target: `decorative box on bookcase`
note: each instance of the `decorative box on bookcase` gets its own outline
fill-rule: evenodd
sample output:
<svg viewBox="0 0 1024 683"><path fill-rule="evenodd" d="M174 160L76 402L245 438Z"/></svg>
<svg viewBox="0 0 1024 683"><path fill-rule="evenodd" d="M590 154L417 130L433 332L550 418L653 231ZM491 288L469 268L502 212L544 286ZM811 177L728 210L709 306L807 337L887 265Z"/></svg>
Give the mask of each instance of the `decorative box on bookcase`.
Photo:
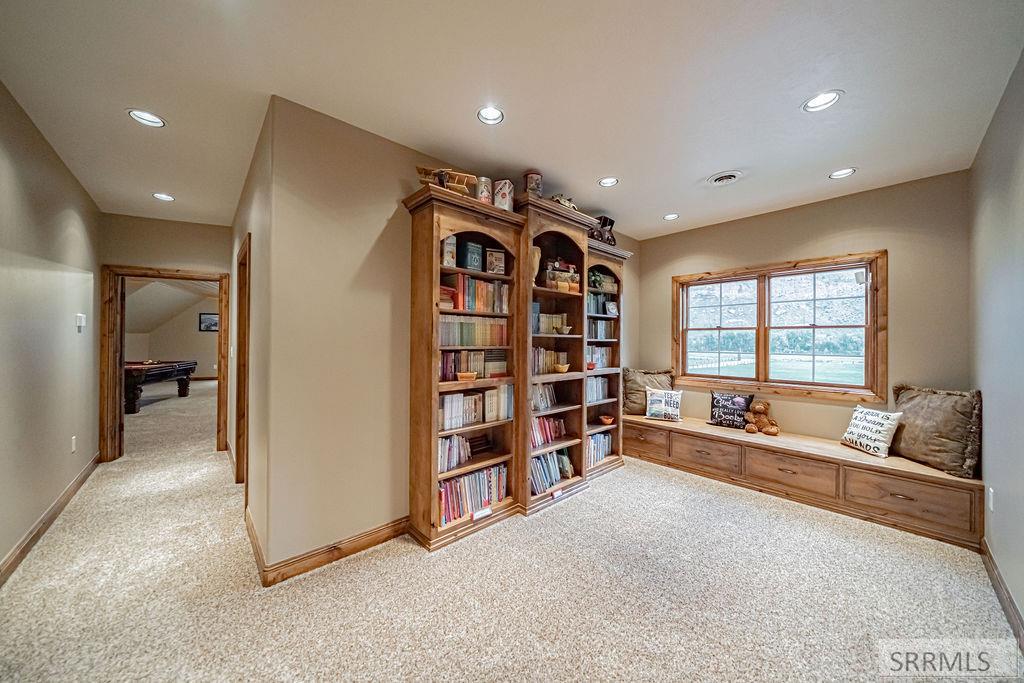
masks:
<svg viewBox="0 0 1024 683"><path fill-rule="evenodd" d="M524 313L517 339L519 355L524 359L523 368L529 379L520 384L521 401L526 417L519 424L519 464L517 468L516 495L526 514L531 514L587 487L586 455L585 358L586 318L584 312L586 286L588 229L597 225L596 219L537 196L524 194L516 197L516 210L526 218L526 226L521 235L518 305ZM551 259L559 259L561 267L550 272L546 266ZM568 372L556 372L553 363L569 364ZM562 318L569 331L551 328ZM547 395L537 402L537 392Z"/></svg>
<svg viewBox="0 0 1024 683"><path fill-rule="evenodd" d="M437 186L426 185L403 201L412 216L410 392L410 534L431 551L518 512L519 446L520 423L519 396L524 377L523 358L516 343L520 327L519 274L524 262L520 255L524 217ZM489 263L504 260L504 272L487 272ZM458 379L456 371L477 370L476 379ZM455 257L455 264L445 263L446 257Z"/></svg>
<svg viewBox="0 0 1024 683"><path fill-rule="evenodd" d="M585 456L588 477L593 478L623 465L622 448L622 424L621 345L623 334L621 327L623 311L623 270L625 260L632 256L631 252L591 239L588 243L588 264L585 309L587 322L585 331L586 357L585 405L587 432ZM611 424L604 424L602 417L611 417ZM601 282L592 282L592 278Z"/></svg>

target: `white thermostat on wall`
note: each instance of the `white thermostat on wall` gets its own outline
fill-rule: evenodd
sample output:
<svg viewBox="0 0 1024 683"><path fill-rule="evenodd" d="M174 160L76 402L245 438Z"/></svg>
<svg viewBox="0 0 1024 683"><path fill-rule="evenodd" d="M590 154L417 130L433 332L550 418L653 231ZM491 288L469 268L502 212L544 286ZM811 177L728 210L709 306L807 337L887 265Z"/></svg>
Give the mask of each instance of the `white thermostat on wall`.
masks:
<svg viewBox="0 0 1024 683"><path fill-rule="evenodd" d="M79 333L83 331L86 326L86 315L81 313L75 315L75 319L76 327Z"/></svg>

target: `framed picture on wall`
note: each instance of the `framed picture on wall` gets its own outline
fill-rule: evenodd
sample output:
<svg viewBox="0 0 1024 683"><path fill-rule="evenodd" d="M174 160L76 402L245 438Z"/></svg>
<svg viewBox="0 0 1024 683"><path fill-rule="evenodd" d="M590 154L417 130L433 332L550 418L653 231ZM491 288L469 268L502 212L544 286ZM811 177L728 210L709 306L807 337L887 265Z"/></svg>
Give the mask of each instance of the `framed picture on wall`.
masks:
<svg viewBox="0 0 1024 683"><path fill-rule="evenodd" d="M201 332L219 332L219 313L199 313L199 317L198 330Z"/></svg>

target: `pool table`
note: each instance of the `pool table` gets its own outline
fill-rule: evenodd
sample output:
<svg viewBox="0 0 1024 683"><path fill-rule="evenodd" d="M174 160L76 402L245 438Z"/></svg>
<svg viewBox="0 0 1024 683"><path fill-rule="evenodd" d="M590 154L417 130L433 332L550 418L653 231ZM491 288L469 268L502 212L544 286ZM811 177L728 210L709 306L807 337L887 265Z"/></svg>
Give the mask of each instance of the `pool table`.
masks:
<svg viewBox="0 0 1024 683"><path fill-rule="evenodd" d="M139 402L143 392L141 387L146 384L176 380L178 385L178 397L185 397L189 395L191 374L195 372L197 365L197 361L148 361L144 362L126 362L124 368L124 401L126 414L137 414L140 409Z"/></svg>

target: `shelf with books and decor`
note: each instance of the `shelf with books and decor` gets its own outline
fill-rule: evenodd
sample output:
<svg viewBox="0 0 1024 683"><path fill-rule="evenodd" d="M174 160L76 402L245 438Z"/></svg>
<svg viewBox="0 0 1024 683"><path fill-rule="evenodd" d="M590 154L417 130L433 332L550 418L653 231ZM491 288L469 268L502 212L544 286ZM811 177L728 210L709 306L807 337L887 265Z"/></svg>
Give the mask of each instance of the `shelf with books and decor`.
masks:
<svg viewBox="0 0 1024 683"><path fill-rule="evenodd" d="M527 219L520 241L519 304L527 313L517 339L530 381L522 383L523 401L529 417L519 423L521 465L517 470L517 496L526 514L531 514L587 487L584 449L586 408L584 398L586 331L585 303L588 229L598 224L595 219L546 199L524 194L516 198L516 210Z"/></svg>
<svg viewBox="0 0 1024 683"><path fill-rule="evenodd" d="M403 201L412 216L410 405L410 534L427 549L436 549L512 515L518 510L517 483L521 477L519 397L525 373L519 344L521 243L525 220L521 215L479 202L458 192L428 184Z"/></svg>
<svg viewBox="0 0 1024 683"><path fill-rule="evenodd" d="M586 305L585 354L586 372L584 400L586 421L584 450L586 473L588 477L594 477L622 466L622 434L621 337L623 267L631 253L592 239L588 242L588 259Z"/></svg>

